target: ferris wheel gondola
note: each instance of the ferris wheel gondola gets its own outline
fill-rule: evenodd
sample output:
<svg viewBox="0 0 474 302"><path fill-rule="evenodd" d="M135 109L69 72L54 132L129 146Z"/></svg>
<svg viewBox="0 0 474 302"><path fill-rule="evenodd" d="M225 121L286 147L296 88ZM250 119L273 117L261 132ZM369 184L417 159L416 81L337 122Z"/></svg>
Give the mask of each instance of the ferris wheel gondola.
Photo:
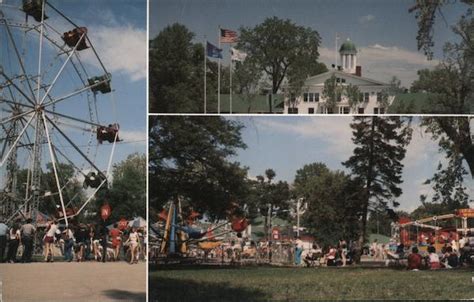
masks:
<svg viewBox="0 0 474 302"><path fill-rule="evenodd" d="M51 2L46 0L4 0L0 5L0 127L0 167L3 178L0 182L3 188L0 194L0 216L10 218L20 214L35 219L42 202L49 198L59 207L61 216L67 226L69 219L80 214L100 189L107 187L115 146L119 140L119 125L115 117L111 116L109 108L115 107L111 82L112 77L94 47L86 27L77 25ZM71 214L67 207L78 196L67 191L72 179L83 179L86 195L78 209ZM54 188L46 188L42 179L47 164L54 176ZM73 175L65 175L65 165L73 168ZM26 176L18 183L20 171L27 171ZM99 112L107 112L104 116L99 118ZM107 101L105 95L112 96Z"/></svg>

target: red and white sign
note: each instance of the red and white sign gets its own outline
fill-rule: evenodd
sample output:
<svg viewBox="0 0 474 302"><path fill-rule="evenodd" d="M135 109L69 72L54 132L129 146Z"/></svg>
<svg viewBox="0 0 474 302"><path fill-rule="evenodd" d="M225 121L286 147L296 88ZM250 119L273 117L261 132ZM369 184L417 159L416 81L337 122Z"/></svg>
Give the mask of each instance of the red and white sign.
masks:
<svg viewBox="0 0 474 302"><path fill-rule="evenodd" d="M104 221L108 219L108 218L111 214L111 208L109 204L107 203L106 203L100 208L101 217Z"/></svg>
<svg viewBox="0 0 474 302"><path fill-rule="evenodd" d="M280 240L280 232L278 228L273 228L272 231L272 239L275 240Z"/></svg>

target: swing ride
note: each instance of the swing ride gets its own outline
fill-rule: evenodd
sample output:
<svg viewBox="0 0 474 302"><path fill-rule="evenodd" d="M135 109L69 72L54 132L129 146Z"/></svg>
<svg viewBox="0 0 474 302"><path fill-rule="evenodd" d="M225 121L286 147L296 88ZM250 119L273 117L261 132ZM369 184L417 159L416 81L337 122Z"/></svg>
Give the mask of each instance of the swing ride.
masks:
<svg viewBox="0 0 474 302"><path fill-rule="evenodd" d="M115 103L111 86L111 76L90 39L87 27L77 25L49 0L5 0L0 2L0 152L0 214L8 223L20 218L32 218L36 224L43 208L56 209L56 213L47 213L60 219L67 226L70 219L82 213L99 190L107 188L113 155L119 138L119 125L113 115ZM84 190L73 189L78 182L82 182Z"/></svg>
<svg viewBox="0 0 474 302"><path fill-rule="evenodd" d="M203 216L190 208L183 210L180 200L173 202L169 202L167 207L158 215L158 219L162 222L163 227L159 229L151 227L160 238L160 243L158 249L158 258L162 259L171 258L190 258L190 250L196 248L201 250L206 254L213 250L221 247L226 244L223 239L227 235L233 235L238 237L242 237L242 233L247 229L249 223L243 211L237 203L231 203L226 212L226 220L214 224L210 226L205 230L198 226L198 220Z"/></svg>

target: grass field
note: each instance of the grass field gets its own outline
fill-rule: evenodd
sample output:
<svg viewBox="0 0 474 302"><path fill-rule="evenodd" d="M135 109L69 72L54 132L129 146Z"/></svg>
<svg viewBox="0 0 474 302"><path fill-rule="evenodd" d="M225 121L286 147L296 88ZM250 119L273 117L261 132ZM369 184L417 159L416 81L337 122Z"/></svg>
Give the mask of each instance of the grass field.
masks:
<svg viewBox="0 0 474 302"><path fill-rule="evenodd" d="M188 268L157 270L151 270L149 274L149 300L162 302L173 301L257 301L280 300L284 301L354 299L474 299L474 283L470 280L474 275L474 271L466 269L460 270L420 271L416 272L403 270L380 268L291 268L257 267L225 268Z"/></svg>

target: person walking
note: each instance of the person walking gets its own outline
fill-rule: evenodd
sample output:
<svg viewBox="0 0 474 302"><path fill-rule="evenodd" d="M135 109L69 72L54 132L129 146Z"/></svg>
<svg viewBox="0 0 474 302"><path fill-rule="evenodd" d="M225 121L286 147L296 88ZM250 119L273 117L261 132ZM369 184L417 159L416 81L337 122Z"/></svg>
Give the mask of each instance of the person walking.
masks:
<svg viewBox="0 0 474 302"><path fill-rule="evenodd" d="M109 234L112 240L112 245L114 252L114 261L116 261L119 259L119 255L121 242L121 236L122 232L118 229L118 225L119 224L115 223L113 228L110 230Z"/></svg>
<svg viewBox="0 0 474 302"><path fill-rule="evenodd" d="M64 259L69 262L73 261L73 250L75 238L74 239L74 234L71 228L72 227L66 227L64 234Z"/></svg>
<svg viewBox="0 0 474 302"><path fill-rule="evenodd" d="M137 250L139 242L139 236L136 228L132 228L132 230L126 243L129 243L131 254L130 264L137 263L138 263L137 254Z"/></svg>
<svg viewBox="0 0 474 302"><path fill-rule="evenodd" d="M108 238L108 229L106 224L105 221L102 223L101 232L101 237L102 253L102 262L105 263L107 259Z"/></svg>
<svg viewBox="0 0 474 302"><path fill-rule="evenodd" d="M3 263L4 261L5 252L7 244L7 237L8 227L4 222L3 217L0 216L0 263Z"/></svg>
<svg viewBox="0 0 474 302"><path fill-rule="evenodd" d="M36 229L32 223L32 220L33 219L29 218L26 220L26 224L23 225L20 230L22 242L24 247L24 249L21 261L24 263L28 263L31 262L33 250L33 246L34 238L36 231Z"/></svg>
<svg viewBox="0 0 474 302"><path fill-rule="evenodd" d="M20 245L21 241L21 237L19 225L16 222L11 229L9 234L10 240L9 238L7 257L7 262L14 263L16 262L16 257L19 245Z"/></svg>
<svg viewBox="0 0 474 302"><path fill-rule="evenodd" d="M56 232L58 229L57 225L55 220L52 220L49 225L46 232L44 239L45 249L45 257L44 262L50 262L48 261L54 262L54 244L55 240ZM49 256L51 256L51 260L50 261Z"/></svg>

